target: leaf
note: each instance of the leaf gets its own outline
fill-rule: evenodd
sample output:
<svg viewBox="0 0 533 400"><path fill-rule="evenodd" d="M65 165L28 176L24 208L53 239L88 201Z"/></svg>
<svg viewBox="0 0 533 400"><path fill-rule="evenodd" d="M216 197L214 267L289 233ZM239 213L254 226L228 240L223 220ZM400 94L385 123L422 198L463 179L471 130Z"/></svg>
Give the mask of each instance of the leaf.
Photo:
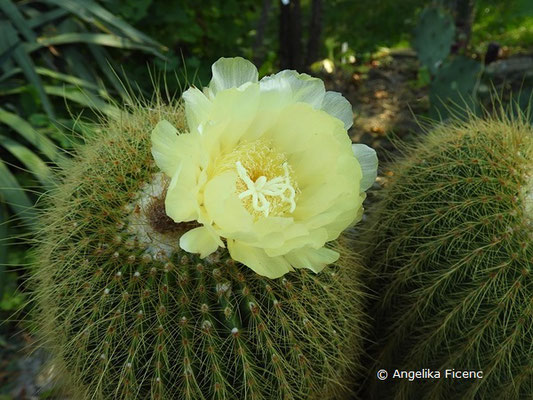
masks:
<svg viewBox="0 0 533 400"><path fill-rule="evenodd" d="M112 67L109 64L107 55L105 50L98 46L89 43L88 47L94 57L94 59L104 74L111 83L117 92L121 94L124 99L129 99L129 95L123 86Z"/></svg>
<svg viewBox="0 0 533 400"><path fill-rule="evenodd" d="M74 32L61 34L51 37L37 38L37 44L28 44L27 47L28 52L34 51L42 47L49 46L80 43L87 43L124 49L135 49L150 52L159 57L164 58L160 53L151 46L135 42L129 39L110 34L98 33L80 33Z"/></svg>
<svg viewBox="0 0 533 400"><path fill-rule="evenodd" d="M30 28L34 29L40 27L40 26L56 20L65 16L70 13L66 10L58 8L47 12L43 12L36 16L33 16L27 21Z"/></svg>
<svg viewBox="0 0 533 400"><path fill-rule="evenodd" d="M161 50L166 50L166 48L148 36L137 30L130 25L115 16L91 0L85 0L82 2L74 0L45 0L43 1L60 7L68 10L76 15L85 21L94 25L96 24L95 17L116 28L130 39L139 43L145 43Z"/></svg>
<svg viewBox="0 0 533 400"><path fill-rule="evenodd" d="M19 218L32 230L36 229L37 217L36 212L31 201L25 192L20 186L14 176L9 170L3 161L0 160L0 194L8 205Z"/></svg>
<svg viewBox="0 0 533 400"><path fill-rule="evenodd" d="M44 136L35 131L31 125L23 119L16 115L0 108L0 122L1 122L9 126L23 137L51 160L57 163L58 162L65 158L59 152L54 143Z"/></svg>
<svg viewBox="0 0 533 400"><path fill-rule="evenodd" d="M53 177L52 170L48 167L44 161L31 150L24 146L20 143L0 134L0 145L7 149L12 154L30 171L32 172L42 185L46 188L50 188L53 184Z"/></svg>
<svg viewBox="0 0 533 400"><path fill-rule="evenodd" d="M17 42L13 44L6 50L0 55L0 66L5 62L11 58L15 50L21 43L19 40L18 42Z"/></svg>
<svg viewBox="0 0 533 400"><path fill-rule="evenodd" d="M29 42L33 42L36 40L36 36L28 22L20 12L18 8L14 5L12 1L8 0L0 0L0 8L9 19L11 22L25 38Z"/></svg>
<svg viewBox="0 0 533 400"><path fill-rule="evenodd" d="M3 286L3 281L2 276L5 272L5 265L7 261L7 257L8 237L9 239L8 232L7 222L8 220L8 212L5 203L1 201L1 196L0 198L0 293Z"/></svg>
<svg viewBox="0 0 533 400"><path fill-rule="evenodd" d="M46 86L45 89L48 94L61 97L75 102L83 106L93 109L109 116L116 117L120 114L120 109L105 101L104 101L88 92L81 91L79 88L72 87Z"/></svg>
<svg viewBox="0 0 533 400"><path fill-rule="evenodd" d="M108 93L97 85L93 83L77 77L72 75L61 73L56 71L41 67L37 67L36 70L41 76L45 76L65 82L73 85L92 90L99 93L100 96L109 97Z"/></svg>
<svg viewBox="0 0 533 400"><path fill-rule="evenodd" d="M50 117L54 117L53 107L48 97L45 92L41 79L35 70L35 66L32 60L26 52L25 50L25 46L19 46L14 50L13 57L20 67L28 80L36 89L38 93L45 111ZM1 24L0 25L0 47L8 48L18 41L17 34L10 22L6 22Z"/></svg>

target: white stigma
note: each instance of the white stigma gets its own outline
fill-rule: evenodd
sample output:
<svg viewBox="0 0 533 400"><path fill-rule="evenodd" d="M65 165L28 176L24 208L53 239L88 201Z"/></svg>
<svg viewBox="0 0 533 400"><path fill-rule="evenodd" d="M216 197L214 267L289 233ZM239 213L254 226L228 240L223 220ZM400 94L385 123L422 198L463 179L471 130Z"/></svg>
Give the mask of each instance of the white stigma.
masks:
<svg viewBox="0 0 533 400"><path fill-rule="evenodd" d="M290 203L290 212L293 212L296 206L295 201L295 189L291 184L289 171L287 163L283 163L284 175L269 180L264 176L260 176L254 183L250 178L247 171L239 160L236 164L237 171L239 176L246 185L247 190L239 194L239 199L243 199L249 196L252 196L252 206L257 212L262 212L267 218L270 212L271 203L267 200L266 196L279 196L285 202ZM288 190L288 196L285 194Z"/></svg>

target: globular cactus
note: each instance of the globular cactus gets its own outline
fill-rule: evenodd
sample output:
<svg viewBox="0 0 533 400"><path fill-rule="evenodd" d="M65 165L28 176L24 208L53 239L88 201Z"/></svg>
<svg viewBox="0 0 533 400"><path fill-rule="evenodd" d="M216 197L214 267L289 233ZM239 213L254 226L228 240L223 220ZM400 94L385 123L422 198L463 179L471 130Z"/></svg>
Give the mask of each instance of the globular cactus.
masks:
<svg viewBox="0 0 533 400"><path fill-rule="evenodd" d="M360 348L359 339L363 322L357 260L348 250L346 234L333 245L341 254L339 261L316 274L306 269L298 269L278 279L268 279L233 261L225 250L220 250L203 259L179 249L178 238L195 223L176 224L165 214L164 201L168 180L155 165L151 154L150 134L159 120L166 119L181 131L186 129L182 105L139 106L99 127L102 132L80 148L72 162L62 169L62 182L49 196L37 245L34 282L40 337L53 356L52 362L74 399L138 399L183 400L214 399L340 399L352 383L347 374L353 371Z"/></svg>
<svg viewBox="0 0 533 400"><path fill-rule="evenodd" d="M399 162L390 167L393 175L374 211L372 229L374 234L369 258L380 276L373 284L377 298L375 330L377 343L375 350L376 367L372 374L372 399L531 399L533 388L533 131L524 117L510 117L503 114L499 117L479 118L472 116L466 121L437 126ZM388 379L381 383L375 376L380 368L388 370ZM468 371L469 377L457 377L458 371Z"/></svg>
<svg viewBox="0 0 533 400"><path fill-rule="evenodd" d="M421 63L427 67L432 74L436 73L440 65L449 56L455 35L455 27L453 19L451 15L442 11L438 8L434 7L429 7L424 9L421 15L413 33L413 48L416 50Z"/></svg>

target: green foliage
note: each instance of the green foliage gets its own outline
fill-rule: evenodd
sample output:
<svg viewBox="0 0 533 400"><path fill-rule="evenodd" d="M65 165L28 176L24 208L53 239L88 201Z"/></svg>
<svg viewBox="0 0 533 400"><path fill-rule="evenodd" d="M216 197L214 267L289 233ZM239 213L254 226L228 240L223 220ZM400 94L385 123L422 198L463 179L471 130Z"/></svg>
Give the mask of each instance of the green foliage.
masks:
<svg viewBox="0 0 533 400"><path fill-rule="evenodd" d="M22 167L31 172L37 184L42 184L45 190L49 185L51 173L49 162L59 162L63 158L52 139L62 127L68 128L73 126L64 103L66 98L71 104L71 112L77 112L76 106L91 107L98 113L112 114L117 112L110 99L106 85L112 86L126 98L127 93L107 62L111 57L104 47L144 50L159 55L162 46L117 18L92 1L60 0L49 0L31 3L0 0L0 97L2 101L0 108L0 121L3 131L0 135L0 185L0 193L16 215L32 228L36 217L31 209L33 201L9 166L14 165ZM65 147L71 146L72 138L66 141L63 133L61 144Z"/></svg>
<svg viewBox="0 0 533 400"><path fill-rule="evenodd" d="M91 0L43 0L31 2L0 0L0 208L3 219L0 224L0 310L12 311L20 307L24 298L16 291L26 267L13 268L24 264L17 258L25 249L7 245L7 237L20 238L25 230L35 230L38 217L34 204L39 195L52 187L52 172L55 164L65 162L66 157L60 148L68 150L83 132L79 128L80 124L72 120L71 115L84 113L84 117L93 118L98 114L115 115L119 112L110 96L119 94L126 100L128 95L121 82L121 71L114 72L111 64L114 57L125 51L139 50L161 57L162 46L142 33L114 16Z"/></svg>
<svg viewBox="0 0 533 400"><path fill-rule="evenodd" d="M373 398L424 399L527 399L533 392L533 307L533 211L532 202L533 176L533 129L523 116L508 116L502 111L501 116L482 119L471 115L466 122L455 121L448 125L439 125L418 144L406 152L406 158L392 166L393 176L374 211L369 262L377 268L379 278L372 284L379 295L375 308L377 343L375 353L378 368L406 370L443 370L483 371L483 379L434 379L424 380L390 379L381 384L374 380Z"/></svg>
<svg viewBox="0 0 533 400"><path fill-rule="evenodd" d="M126 22L135 23L147 16L149 7L155 0L102 0L101 2L109 11L118 16L123 18Z"/></svg>
<svg viewBox="0 0 533 400"><path fill-rule="evenodd" d="M332 0L324 3L324 38L334 38L338 43L347 42L350 48L354 49L358 57L365 53L372 53L380 47L393 47L399 43L408 40L415 24L417 11L426 4L428 0L408 0L400 2L391 0L379 1L364 0L355 2L351 0Z"/></svg>
<svg viewBox="0 0 533 400"><path fill-rule="evenodd" d="M421 14L413 34L413 48L416 50L421 63L427 67L432 74L436 73L440 65L446 57L450 54L450 50L455 38L455 27L453 19L450 14L443 12L441 9L433 7L427 7Z"/></svg>
<svg viewBox="0 0 533 400"><path fill-rule="evenodd" d="M529 50L533 45L533 3L529 0L516 0L503 2L498 0L477 0L477 13L473 28L472 37L472 47L477 51L482 53L486 51L486 44L489 42L497 42L502 46L508 46L514 50Z"/></svg>
<svg viewBox="0 0 533 400"><path fill-rule="evenodd" d="M131 7L145 7L146 3L150 3L143 17L135 23L137 27L167 46L171 51L167 59L156 61L156 66L159 71L168 71L167 84L171 91L179 89L179 85L207 83L210 77L210 67L214 61L223 56L232 56L239 55L249 59L253 58L252 46L255 39L255 31L261 8L261 2L253 0L207 0L199 2L193 2L185 0L157 0L137 2L132 0L126 1L112 0L108 3L117 5L116 11L125 18L134 22L129 15ZM265 48L277 47L277 6L274 2L268 23L269 30L264 43ZM147 75L145 64L136 60L128 64L128 71L132 71L136 79L148 86L152 83L142 77ZM179 81L174 78L177 73Z"/></svg>
<svg viewBox="0 0 533 400"><path fill-rule="evenodd" d="M131 107L130 112L99 127L100 133L79 149L76 158L62 170L63 181L50 194L38 238L35 272L31 285L37 302L38 335L54 356L53 364L68 378L66 385L76 399L273 399L341 399L350 382L347 375L354 366L360 350L359 339L363 323L358 262L348 250L348 238L344 237L334 245L342 255L339 262L318 275L306 270L298 270L274 281L261 277L248 268L233 262L226 251L220 251L203 260L178 248L179 236L192 227L191 223L175 224L164 212L164 197L168 183L153 163L149 133L161 118L167 119L181 131L186 127L181 104Z"/></svg>

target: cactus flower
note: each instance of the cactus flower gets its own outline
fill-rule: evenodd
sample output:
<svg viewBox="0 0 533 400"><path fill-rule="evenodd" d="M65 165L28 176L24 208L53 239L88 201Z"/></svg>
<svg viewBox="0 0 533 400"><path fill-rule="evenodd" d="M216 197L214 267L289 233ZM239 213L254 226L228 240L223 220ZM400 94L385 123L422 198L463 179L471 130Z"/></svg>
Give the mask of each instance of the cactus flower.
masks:
<svg viewBox="0 0 533 400"><path fill-rule="evenodd" d="M221 58L212 67L213 78L204 91L191 87L183 95L189 132L179 132L167 121L161 120L152 133L152 154L158 166L170 179L165 201L165 211L177 223L195 221L200 225L184 233L179 240L180 247L203 258L216 251L218 247L227 247L232 258L263 276L277 278L296 268L308 268L316 273L339 258L339 254L325 244L334 240L346 229L361 219L365 192L375 180L377 165L376 153L365 145L352 144L347 132L352 123L352 109L348 101L338 93L326 92L322 80L287 70L258 80L258 72L253 64L241 58Z"/></svg>

